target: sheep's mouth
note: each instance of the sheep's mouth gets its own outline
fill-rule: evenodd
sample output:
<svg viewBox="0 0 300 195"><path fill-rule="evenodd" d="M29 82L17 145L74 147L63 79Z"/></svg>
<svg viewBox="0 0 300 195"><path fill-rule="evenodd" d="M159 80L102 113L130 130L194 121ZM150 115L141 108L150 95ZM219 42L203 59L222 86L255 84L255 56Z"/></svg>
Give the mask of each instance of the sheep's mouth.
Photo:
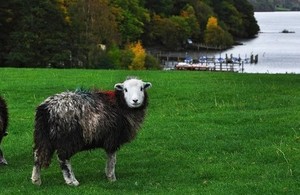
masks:
<svg viewBox="0 0 300 195"><path fill-rule="evenodd" d="M132 108L137 108L141 106L141 103L133 103L129 106Z"/></svg>

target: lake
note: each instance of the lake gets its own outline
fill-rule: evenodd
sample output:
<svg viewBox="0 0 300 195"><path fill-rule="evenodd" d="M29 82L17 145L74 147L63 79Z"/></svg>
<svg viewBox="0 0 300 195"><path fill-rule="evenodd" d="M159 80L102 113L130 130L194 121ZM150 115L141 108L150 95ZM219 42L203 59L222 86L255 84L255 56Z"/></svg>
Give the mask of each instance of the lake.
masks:
<svg viewBox="0 0 300 195"><path fill-rule="evenodd" d="M244 72L251 73L300 73L300 12L256 12L255 17L257 20L260 27L260 32L256 38L249 40L240 41L244 44L222 52L217 55L225 56L226 53L235 56L239 55L243 58L247 57L249 58L251 54L258 55L258 63L254 65L249 64L245 64ZM295 32L296 33L281 33L284 29Z"/></svg>

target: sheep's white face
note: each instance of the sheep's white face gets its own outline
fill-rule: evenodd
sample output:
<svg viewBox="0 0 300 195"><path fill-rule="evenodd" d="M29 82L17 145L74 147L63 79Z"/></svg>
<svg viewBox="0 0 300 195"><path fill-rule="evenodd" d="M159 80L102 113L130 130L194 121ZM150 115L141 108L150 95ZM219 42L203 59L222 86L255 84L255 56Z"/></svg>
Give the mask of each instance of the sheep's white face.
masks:
<svg viewBox="0 0 300 195"><path fill-rule="evenodd" d="M124 92L124 97L127 104L130 108L136 108L140 107L143 103L145 94L144 95L144 90L152 86L151 83L147 82L143 82L142 80L134 79L130 79L123 82L124 83L119 83L115 85L115 89L119 90Z"/></svg>

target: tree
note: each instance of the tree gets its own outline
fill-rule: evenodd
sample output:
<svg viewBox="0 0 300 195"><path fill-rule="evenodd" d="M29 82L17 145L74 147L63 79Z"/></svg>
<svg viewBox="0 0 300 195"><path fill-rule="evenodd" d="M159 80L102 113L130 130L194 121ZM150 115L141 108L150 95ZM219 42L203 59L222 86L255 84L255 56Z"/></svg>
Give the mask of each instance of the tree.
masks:
<svg viewBox="0 0 300 195"><path fill-rule="evenodd" d="M159 60L152 55L151 54L147 54L145 60L145 68L148 70L159 70L161 69Z"/></svg>
<svg viewBox="0 0 300 195"><path fill-rule="evenodd" d="M132 42L139 40L141 36L144 31L144 25L149 22L150 18L148 11L148 10L143 7L139 0L111 0L111 4L113 7L114 11L120 31L122 39L122 43L124 44Z"/></svg>
<svg viewBox="0 0 300 195"><path fill-rule="evenodd" d="M226 48L232 45L233 44L233 40L231 35L227 32L222 29L218 24L218 21L216 17L210 17L208 20L205 32L204 40L206 45L211 46L223 48Z"/></svg>
<svg viewBox="0 0 300 195"><path fill-rule="evenodd" d="M0 8L0 46L0 66L3 65L6 59L8 53L10 49L9 42L9 36L11 32L13 32L16 22L17 13L16 12L18 6L14 0L10 1L1 1Z"/></svg>
<svg viewBox="0 0 300 195"><path fill-rule="evenodd" d="M214 15L214 13L212 7L211 7L203 1L194 0L190 2L194 9L195 15L199 24L199 35L198 39L195 40L198 42L203 42L204 37L204 33L203 33L206 27L207 22L209 17L213 15Z"/></svg>
<svg viewBox="0 0 300 195"><path fill-rule="evenodd" d="M134 56L132 61L130 65L127 67L131 70L141 70L145 69L145 62L146 54L145 50L142 45L140 40L137 42L129 45L129 50L131 50Z"/></svg>
<svg viewBox="0 0 300 195"><path fill-rule="evenodd" d="M220 4L222 4L222 9L219 14L218 17L223 19L221 20L225 23L226 27L231 34L235 36L242 37L243 37L244 33L244 28L242 19L240 14L236 8L231 2L224 1Z"/></svg>
<svg viewBox="0 0 300 195"><path fill-rule="evenodd" d="M164 17L168 17L172 15L174 7L174 0L146 0L145 3L145 8L146 8L151 12L160 15Z"/></svg>
<svg viewBox="0 0 300 195"><path fill-rule="evenodd" d="M194 40L198 40L199 43L200 31L200 26L197 20L197 17L196 17L194 8L191 5L187 4L181 12L180 16L184 18L188 25L187 29L188 31L187 33L189 37L186 38L192 38Z"/></svg>
<svg viewBox="0 0 300 195"><path fill-rule="evenodd" d="M246 0L205 0L213 9L216 15L219 20L220 25L224 30L228 30L232 36L237 37L247 38L252 37L258 33L259 28L255 19L252 5Z"/></svg>
<svg viewBox="0 0 300 195"><path fill-rule="evenodd" d="M57 8L57 2L53 0L47 0L43 1L35 0L30 0L26 1L18 1L19 5L19 9L18 11L19 15L14 31L10 33L9 38L10 50L7 56L6 64L14 66L30 66L39 67L63 65L68 62L70 53L68 49L68 45L66 40L68 27L64 21L63 16Z"/></svg>
<svg viewBox="0 0 300 195"><path fill-rule="evenodd" d="M236 8L240 13L241 15L240 17L242 21L243 27L242 36L245 37L249 38L254 37L258 33L260 29L254 16L254 12L253 7L247 0L233 0L234 4Z"/></svg>
<svg viewBox="0 0 300 195"><path fill-rule="evenodd" d="M72 50L72 54L76 64L79 66L82 64L87 67L93 68L94 67L99 67L99 60L102 55L103 51L100 46L103 44L109 46L113 44L120 44L120 35L118 30L118 26L113 10L109 5L109 0L78 0L70 9L71 20L72 26L72 40L74 41Z"/></svg>
<svg viewBox="0 0 300 195"><path fill-rule="evenodd" d="M195 17L187 17L186 15L180 16L173 16L168 18L164 18L158 15L154 15L152 18L152 22L148 27L148 37L149 38L145 39L147 44L156 43L158 43L167 48L173 50L180 49L187 40L189 38L193 37L197 37L199 30L200 29L195 27L199 26L195 19Z"/></svg>

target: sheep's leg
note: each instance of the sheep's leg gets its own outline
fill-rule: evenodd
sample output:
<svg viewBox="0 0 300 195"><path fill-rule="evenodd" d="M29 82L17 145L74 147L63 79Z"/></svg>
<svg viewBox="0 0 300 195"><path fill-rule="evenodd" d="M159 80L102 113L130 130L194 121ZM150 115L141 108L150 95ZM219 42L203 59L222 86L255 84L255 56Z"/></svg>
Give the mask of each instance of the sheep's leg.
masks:
<svg viewBox="0 0 300 195"><path fill-rule="evenodd" d="M34 153L34 165L32 173L32 175L31 179L33 184L37 185L41 185L41 179L40 175L41 167L41 163L38 158L37 155L37 149Z"/></svg>
<svg viewBox="0 0 300 195"><path fill-rule="evenodd" d="M108 180L112 182L115 181L116 181L115 171L116 157L116 152L112 153L107 153L107 157L108 157L106 164L105 172Z"/></svg>
<svg viewBox="0 0 300 195"><path fill-rule="evenodd" d="M41 185L41 179L40 175L41 167L40 165L35 164L33 168L32 175L31 179L33 184L37 185Z"/></svg>
<svg viewBox="0 0 300 195"><path fill-rule="evenodd" d="M59 158L59 161L60 165L63 175L65 181L68 185L73 186L78 186L79 184L79 183L75 177L74 173L73 173L71 165L69 161L67 160L61 160L61 158Z"/></svg>

